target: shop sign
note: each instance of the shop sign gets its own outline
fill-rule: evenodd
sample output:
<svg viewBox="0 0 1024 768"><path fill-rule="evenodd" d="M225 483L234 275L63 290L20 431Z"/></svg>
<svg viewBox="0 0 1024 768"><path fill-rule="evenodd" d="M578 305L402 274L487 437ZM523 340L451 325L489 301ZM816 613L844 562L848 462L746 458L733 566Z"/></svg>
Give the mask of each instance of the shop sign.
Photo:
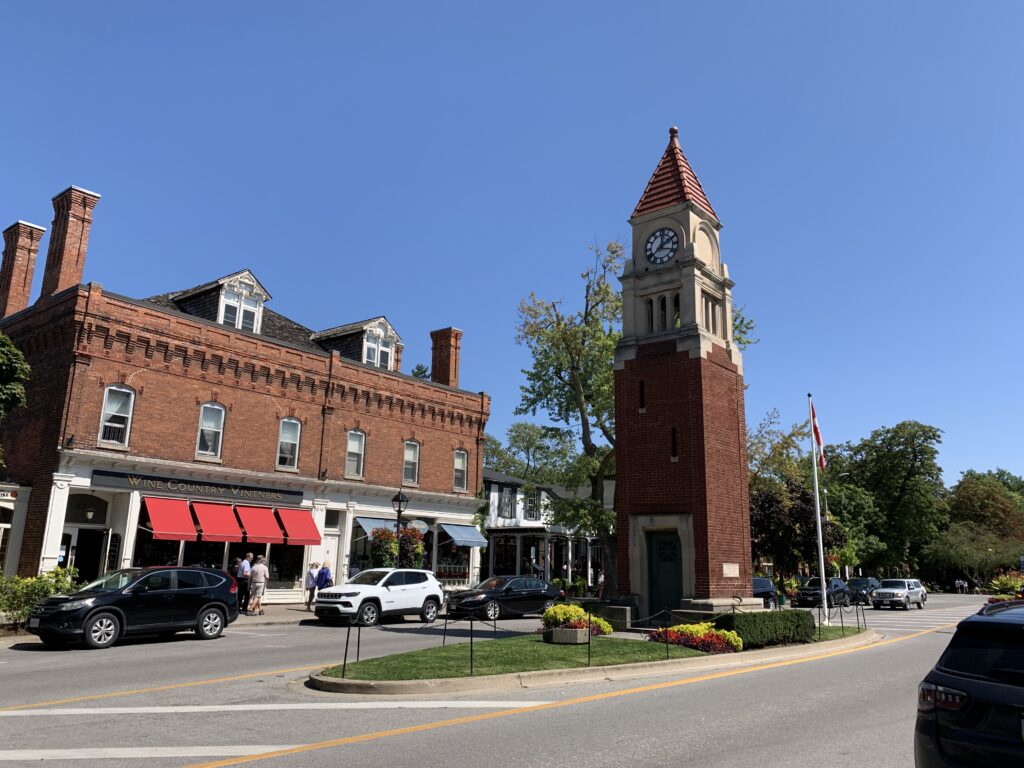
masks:
<svg viewBox="0 0 1024 768"><path fill-rule="evenodd" d="M104 487L123 488L139 491L145 493L160 493L180 496L208 498L234 502L260 502L276 504L283 503L296 504L301 503L304 495L301 491L265 488L208 482L187 479L93 470L93 483Z"/></svg>
<svg viewBox="0 0 1024 768"><path fill-rule="evenodd" d="M17 496L17 491L0 491L0 502L7 501L12 501L16 500Z"/></svg>

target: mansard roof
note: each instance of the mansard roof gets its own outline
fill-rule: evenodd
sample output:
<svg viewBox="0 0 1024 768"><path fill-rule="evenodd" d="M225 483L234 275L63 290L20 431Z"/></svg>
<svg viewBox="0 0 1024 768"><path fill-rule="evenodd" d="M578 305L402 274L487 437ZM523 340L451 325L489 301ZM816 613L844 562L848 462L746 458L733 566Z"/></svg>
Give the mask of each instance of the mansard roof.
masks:
<svg viewBox="0 0 1024 768"><path fill-rule="evenodd" d="M665 152L631 216L635 217L684 203L692 203L718 219L696 175L682 151L678 141L678 128L672 127L669 132L670 140Z"/></svg>
<svg viewBox="0 0 1024 768"><path fill-rule="evenodd" d="M356 333L360 333L377 324L383 322L390 334L393 334L401 343L401 339L385 316L381 315L365 320L338 326L321 331L312 334L311 338L315 341L322 339L332 338Z"/></svg>

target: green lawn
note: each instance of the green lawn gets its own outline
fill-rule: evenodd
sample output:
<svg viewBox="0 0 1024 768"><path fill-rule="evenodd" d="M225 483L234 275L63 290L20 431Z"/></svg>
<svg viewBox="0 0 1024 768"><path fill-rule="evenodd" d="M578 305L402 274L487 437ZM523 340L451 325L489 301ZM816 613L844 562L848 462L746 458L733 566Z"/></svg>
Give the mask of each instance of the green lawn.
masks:
<svg viewBox="0 0 1024 768"><path fill-rule="evenodd" d="M539 670L587 667L587 646L545 644L539 634L474 642L474 675L488 675ZM383 657L348 664L345 678L361 680L410 680L470 676L470 651L468 642ZM666 656L666 645L644 641L612 638L594 638L592 645L592 665L597 666L664 660ZM679 646L669 646L669 658L674 659L707 655L700 651ZM326 676L341 678L341 665L323 671Z"/></svg>
<svg viewBox="0 0 1024 768"><path fill-rule="evenodd" d="M821 642L839 639L860 633L864 628L858 629L856 624L845 626L845 635L842 627L837 624L820 627L820 638ZM818 633L819 628L816 628L813 637L813 641L818 641L819 636Z"/></svg>

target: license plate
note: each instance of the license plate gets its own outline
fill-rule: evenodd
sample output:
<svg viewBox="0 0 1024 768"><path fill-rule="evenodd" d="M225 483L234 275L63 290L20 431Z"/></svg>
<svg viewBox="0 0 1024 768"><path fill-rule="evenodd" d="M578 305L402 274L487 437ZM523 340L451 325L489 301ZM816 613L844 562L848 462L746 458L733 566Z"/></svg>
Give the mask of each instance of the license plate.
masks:
<svg viewBox="0 0 1024 768"><path fill-rule="evenodd" d="M28 624L29 628L38 628L40 621L38 618L30 618Z"/></svg>

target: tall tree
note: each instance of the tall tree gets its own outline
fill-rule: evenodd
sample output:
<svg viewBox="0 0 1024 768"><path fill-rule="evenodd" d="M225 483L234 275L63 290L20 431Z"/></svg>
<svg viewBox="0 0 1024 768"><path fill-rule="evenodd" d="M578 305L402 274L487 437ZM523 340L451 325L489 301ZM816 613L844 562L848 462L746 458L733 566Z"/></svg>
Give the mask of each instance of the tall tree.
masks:
<svg viewBox="0 0 1024 768"><path fill-rule="evenodd" d="M3 420L13 409L26 405L25 385L29 378L30 368L21 352L6 334L0 333L0 420ZM3 466L2 455L0 455L0 466Z"/></svg>
<svg viewBox="0 0 1024 768"><path fill-rule="evenodd" d="M542 485L562 484L566 470L575 457L574 436L569 430L520 421L514 423L507 429L505 445L492 436L486 434L484 463L487 468Z"/></svg>
<svg viewBox="0 0 1024 768"><path fill-rule="evenodd" d="M592 246L593 265L582 273L582 301L573 308L563 300L543 299L533 293L520 303L516 340L530 350L533 365L522 372L527 376L517 413L535 415L542 410L554 423L572 431L579 442L579 456L571 465L565 485L579 480L590 491L552 504L551 521L596 537L601 542L607 594L617 594L614 513L604 505L604 486L613 466L615 441L613 360L615 347L621 335L621 297L612 282L624 264L624 248L615 241L603 248Z"/></svg>

